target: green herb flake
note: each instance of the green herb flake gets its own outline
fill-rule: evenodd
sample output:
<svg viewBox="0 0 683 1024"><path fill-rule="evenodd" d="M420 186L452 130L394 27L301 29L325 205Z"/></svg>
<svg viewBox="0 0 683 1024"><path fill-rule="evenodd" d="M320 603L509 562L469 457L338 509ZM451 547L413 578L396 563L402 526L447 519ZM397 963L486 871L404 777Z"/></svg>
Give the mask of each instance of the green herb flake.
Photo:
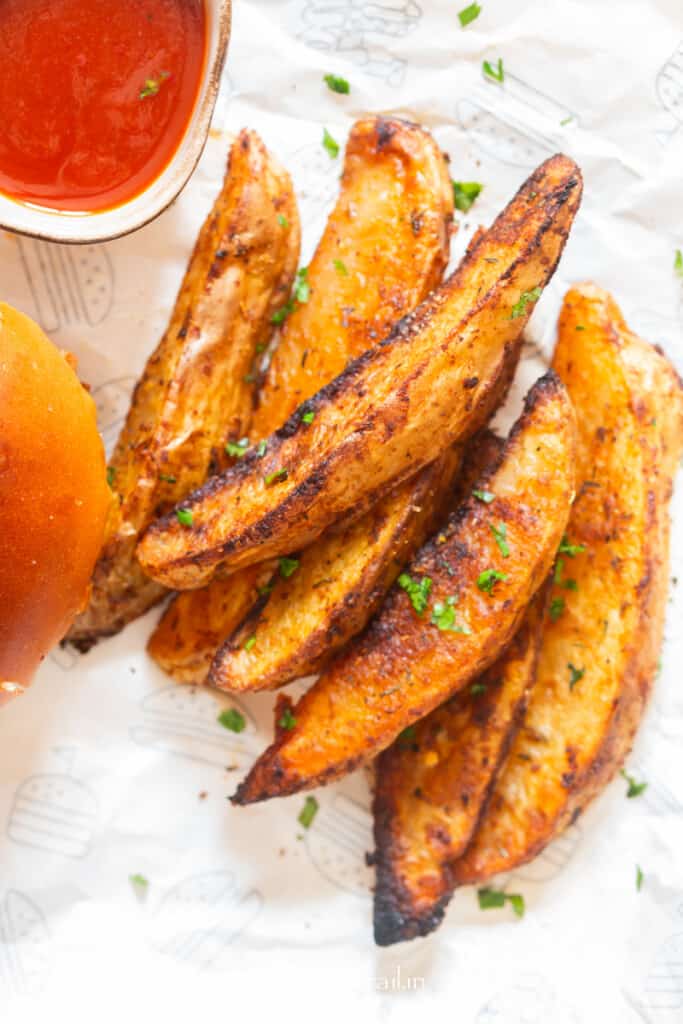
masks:
<svg viewBox="0 0 683 1024"><path fill-rule="evenodd" d="M471 685L470 689L470 693L473 697L487 692L487 685L480 682L478 682Z"/></svg>
<svg viewBox="0 0 683 1024"><path fill-rule="evenodd" d="M477 580L477 585L480 590L491 595L497 582L507 580L507 574L502 573L494 569L487 569L480 574Z"/></svg>
<svg viewBox="0 0 683 1024"><path fill-rule="evenodd" d="M193 524L193 514L191 510L184 508L176 509L176 517L180 524L187 527L191 527Z"/></svg>
<svg viewBox="0 0 683 1024"><path fill-rule="evenodd" d="M157 78L149 78L145 79L144 85L139 93L139 99L143 99L157 95L163 82L170 77L170 73L166 71L162 71Z"/></svg>
<svg viewBox="0 0 683 1024"><path fill-rule="evenodd" d="M500 890L495 890L487 887L478 890L477 894L480 909L484 910L491 909L502 908L506 902L510 904L516 916L522 918L525 912L525 906L524 897L520 894L507 893Z"/></svg>
<svg viewBox="0 0 683 1024"><path fill-rule="evenodd" d="M285 230L289 229L290 224L288 218L282 214L278 214L277 219L279 225Z"/></svg>
<svg viewBox="0 0 683 1024"><path fill-rule="evenodd" d="M282 578L286 579L290 578L299 567L300 563L298 559L297 559L284 556L279 558L279 571Z"/></svg>
<svg viewBox="0 0 683 1024"><path fill-rule="evenodd" d="M412 744L416 737L416 725L409 725L401 732L397 738L398 745L406 746Z"/></svg>
<svg viewBox="0 0 683 1024"><path fill-rule="evenodd" d="M106 471L106 477L107 483L110 488L113 488L116 478L116 471L115 467L109 466Z"/></svg>
<svg viewBox="0 0 683 1024"><path fill-rule="evenodd" d="M576 325L575 327L575 331L585 331L586 329L587 328L583 325Z"/></svg>
<svg viewBox="0 0 683 1024"><path fill-rule="evenodd" d="M258 457L262 458L266 454L267 448L267 440L261 440L258 444L256 448L256 453Z"/></svg>
<svg viewBox="0 0 683 1024"><path fill-rule="evenodd" d="M552 622L557 622L560 617L563 613L565 609L565 600L561 597L554 597L551 601L549 609L549 615Z"/></svg>
<svg viewBox="0 0 683 1024"><path fill-rule="evenodd" d="M333 261L333 264L336 271L342 276L349 277L349 272L344 262L340 259L335 258Z"/></svg>
<svg viewBox="0 0 683 1024"><path fill-rule="evenodd" d="M452 181L454 204L457 210L464 213L468 212L483 189L483 185L476 182L468 182Z"/></svg>
<svg viewBox="0 0 683 1024"><path fill-rule="evenodd" d="M129 880L134 887L141 889L147 889L149 882L147 878L143 875L139 873L129 875Z"/></svg>
<svg viewBox="0 0 683 1024"><path fill-rule="evenodd" d="M226 454L233 457L240 458L244 455L249 445L249 439L245 437L235 442L231 441L228 441L225 446Z"/></svg>
<svg viewBox="0 0 683 1024"><path fill-rule="evenodd" d="M350 91L350 86L348 81L342 77L332 74L327 74L323 76L324 83L325 82L330 90L338 94L348 95Z"/></svg>
<svg viewBox="0 0 683 1024"><path fill-rule="evenodd" d="M458 599L454 596L448 596L444 602L439 601L434 603L431 619L431 624L436 626L442 631L448 631L466 635L470 635L471 631L468 626L457 624L455 608Z"/></svg>
<svg viewBox="0 0 683 1024"><path fill-rule="evenodd" d="M173 475L158 473L158 479L163 482L170 484L174 484L177 482L177 478Z"/></svg>
<svg viewBox="0 0 683 1024"><path fill-rule="evenodd" d="M628 788L626 794L627 798L636 798L644 793L648 786L648 782L639 782L632 776L623 769L619 772L628 784Z"/></svg>
<svg viewBox="0 0 683 1024"><path fill-rule="evenodd" d="M464 28L478 18L482 10L481 5L475 2L460 10L458 14L458 18L462 28Z"/></svg>
<svg viewBox="0 0 683 1024"><path fill-rule="evenodd" d="M288 478L289 472L287 468L282 468L264 477L264 482L267 487L279 482L286 480Z"/></svg>
<svg viewBox="0 0 683 1024"><path fill-rule="evenodd" d="M319 807L318 803L315 797L311 796L307 796L303 807L297 819L300 825L307 829L311 826L318 811Z"/></svg>
<svg viewBox="0 0 683 1024"><path fill-rule="evenodd" d="M256 636L257 635L253 634L248 637L243 646L243 649L248 652L253 648L256 643Z"/></svg>
<svg viewBox="0 0 683 1024"><path fill-rule="evenodd" d="M571 663L567 663L567 667L570 673L569 686L570 693L574 689L575 685L582 679L585 674L585 668L578 669Z"/></svg>
<svg viewBox="0 0 683 1024"><path fill-rule="evenodd" d="M681 249L677 249L675 253L674 264L674 271L678 276L683 277L683 253Z"/></svg>
<svg viewBox="0 0 683 1024"><path fill-rule="evenodd" d="M275 325L281 324L294 310L294 304L291 300L274 312L270 318L270 322Z"/></svg>
<svg viewBox="0 0 683 1024"><path fill-rule="evenodd" d="M586 551L586 546L579 544L573 544L570 542L567 533L563 537L558 550L558 554L565 554L570 557L574 557L578 554L582 553Z"/></svg>
<svg viewBox="0 0 683 1024"><path fill-rule="evenodd" d="M573 115L568 115L560 121L560 126L565 126L572 122L574 118Z"/></svg>
<svg viewBox="0 0 683 1024"><path fill-rule="evenodd" d="M495 499L495 495L491 491L483 490L476 489L472 491L473 496L480 501L486 504L492 503Z"/></svg>
<svg viewBox="0 0 683 1024"><path fill-rule="evenodd" d="M229 708L222 711L218 716L217 720L223 727L235 733L240 733L244 731L246 727L246 720L243 714L237 708Z"/></svg>
<svg viewBox="0 0 683 1024"><path fill-rule="evenodd" d="M501 523L497 528L493 523L490 523L490 528L494 536L497 545L503 557L506 558L510 556L510 550L507 541L507 528L505 523Z"/></svg>
<svg viewBox="0 0 683 1024"><path fill-rule="evenodd" d="M505 77L502 58L499 58L496 64L492 65L489 61L483 61L482 70L485 77L502 84Z"/></svg>
<svg viewBox="0 0 683 1024"><path fill-rule="evenodd" d="M272 591L275 583L271 581L265 584L257 586L257 595L260 597L264 597L269 595Z"/></svg>
<svg viewBox="0 0 683 1024"><path fill-rule="evenodd" d="M397 583L407 594L415 611L418 615L422 615L427 607L429 596L432 586L432 581L430 577L425 576L419 580L414 580L406 573L402 573L398 578Z"/></svg>
<svg viewBox="0 0 683 1024"><path fill-rule="evenodd" d="M636 889L639 893L641 891L644 879L644 874L640 866L636 864Z"/></svg>
<svg viewBox="0 0 683 1024"><path fill-rule="evenodd" d="M525 315L529 304L536 302L540 297L543 291L539 286L530 291L522 292L518 300L513 307L509 318L513 320Z"/></svg>
<svg viewBox="0 0 683 1024"><path fill-rule="evenodd" d="M322 143L323 147L327 152L331 159L335 159L339 154L340 146L329 132L327 128L324 128Z"/></svg>
<svg viewBox="0 0 683 1024"><path fill-rule="evenodd" d="M296 301L301 304L305 304L310 297L310 285L308 279L308 267L301 267L297 272L293 290Z"/></svg>
<svg viewBox="0 0 683 1024"><path fill-rule="evenodd" d="M310 425L313 421L315 417L315 411L310 410L303 413L301 418L302 422Z"/></svg>
<svg viewBox="0 0 683 1024"><path fill-rule="evenodd" d="M290 707L286 706L278 721L278 726L283 729L290 730L294 728L297 722L296 716L295 718Z"/></svg>

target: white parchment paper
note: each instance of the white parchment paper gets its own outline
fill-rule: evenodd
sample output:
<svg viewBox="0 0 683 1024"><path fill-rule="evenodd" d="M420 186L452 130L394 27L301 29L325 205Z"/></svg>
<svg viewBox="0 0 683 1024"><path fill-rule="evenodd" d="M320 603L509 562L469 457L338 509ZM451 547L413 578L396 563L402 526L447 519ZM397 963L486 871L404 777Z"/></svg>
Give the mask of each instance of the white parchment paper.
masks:
<svg viewBox="0 0 683 1024"><path fill-rule="evenodd" d="M533 864L513 873L509 888L526 896L527 916L519 922L506 910L481 912L470 889L456 894L443 927L430 938L380 952L372 944L369 788L362 774L318 792L320 813L308 833L297 824L301 796L246 809L231 808L225 797L271 736L271 698L240 699L249 728L235 736L215 723L228 697L174 687L143 653L156 612L84 657L60 649L49 658L30 693L3 710L0 721L0 1004L3 1021L100 1021L259 1020L269 1014L300 1020L424 1021L428 1013L458 1024L666 1024L683 1021L683 690L682 585L672 585L661 676L629 766L649 787L638 800L626 800L624 780L616 780L579 822ZM561 295L571 282L589 277L613 291L632 327L664 348L683 370L683 280L673 272L674 249L683 247L683 9L680 0L485 0L480 18L463 31L456 15L464 0L237 0L230 53L211 138L196 174L175 207L133 237L102 246L73 250L6 235L0 239L1 297L38 319L58 344L74 351L97 399L104 436L111 444L121 424L133 382L162 331L195 236L219 185L230 131L253 126L293 172L305 226L304 263L310 255L337 187L341 159L331 160L321 145L323 125L341 142L353 119L368 111L406 112L428 125L451 156L453 177L485 183L453 246L457 256L477 223L488 223L537 163L559 149L578 159L585 176L585 200L560 267L528 331L543 353L550 352ZM674 506L673 576L683 574L683 496L680 479ZM349 97L331 94L320 80L330 70L351 80ZM483 80L481 61L504 58L505 86ZM543 365L529 354L512 405ZM150 879L142 897L128 882L134 872ZM645 873L641 892L636 892L636 864Z"/></svg>

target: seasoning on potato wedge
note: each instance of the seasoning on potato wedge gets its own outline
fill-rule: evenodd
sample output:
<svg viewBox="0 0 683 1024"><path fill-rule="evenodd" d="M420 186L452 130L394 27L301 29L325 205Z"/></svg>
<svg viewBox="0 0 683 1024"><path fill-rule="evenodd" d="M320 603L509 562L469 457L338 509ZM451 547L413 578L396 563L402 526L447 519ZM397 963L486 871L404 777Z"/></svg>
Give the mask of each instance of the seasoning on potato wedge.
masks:
<svg viewBox="0 0 683 1024"><path fill-rule="evenodd" d="M118 502L109 524L107 538L94 572L90 602L69 633L70 642L84 650L99 638L116 632L163 597L165 589L145 576L134 557L136 541L149 522L203 482L214 464L226 465L224 446L243 437L250 423L253 401L252 367L260 349L264 347L272 330L271 318L287 299L298 261L300 234L298 214L290 178L269 153L255 133L244 130L231 147L223 187L200 232L166 332L150 358L133 395L132 402L109 467L109 482Z"/></svg>
<svg viewBox="0 0 683 1024"><path fill-rule="evenodd" d="M341 654L287 715L281 701L276 740L259 759L232 799L243 804L322 785L351 771L387 747L399 733L471 682L499 656L518 628L528 604L547 575L566 526L574 490L575 432L574 415L566 392L556 375L549 371L530 391L523 413L506 442L500 464L480 482L495 498L489 505L473 495L450 517L447 527L424 546L391 591L377 618L353 646ZM507 577L488 593L477 584L483 574L496 571Z"/></svg>
<svg viewBox="0 0 683 1024"><path fill-rule="evenodd" d="M380 341L395 321L413 309L440 281L448 260L453 195L445 161L431 135L419 126L393 118L369 117L355 123L348 139L339 196L305 276L306 302L295 300L283 323L281 339L265 377L250 430L252 442L268 436L305 400L345 368L348 361ZM273 652L282 668L273 685L292 670L308 672L329 639L337 645L364 625L372 610L363 605L366 594L384 593L392 579L392 565L399 549L408 557L419 544L419 521L426 496L448 488L442 471L437 466L403 488L403 499L395 498L346 535L342 532L299 556L302 572L286 580L275 565L275 579L299 587L304 571L322 588L309 593L306 612L299 615L296 648L283 631ZM227 580L214 579L208 588L177 595L147 645L150 654L162 668L181 681L203 683L217 650L252 611L256 616L263 605L274 570L268 562L236 573ZM281 591L275 587L268 610L275 631ZM358 537L376 530L372 544L356 543ZM334 562L335 584L319 582L330 579L330 561ZM215 682L227 675L217 667Z"/></svg>
<svg viewBox="0 0 683 1024"><path fill-rule="evenodd" d="M523 724L514 741L478 831L463 857L452 866L454 883L481 882L530 860L577 818L588 802L604 788L628 753L656 673L668 579L669 502L673 475L683 447L683 391L677 374L660 351L631 334L610 294L590 284L572 289L565 297L553 365L567 388L578 414L578 490L566 537L560 547L551 602L540 653L537 678Z"/></svg>
<svg viewBox="0 0 683 1024"><path fill-rule="evenodd" d="M515 344L560 256L581 195L581 175L575 163L559 155L545 162L525 183L510 204L468 252L456 272L378 346L369 350L308 402L303 403L282 428L269 438L264 455L254 447L236 466L193 493L179 510L193 521L184 526L173 513L149 526L137 549L142 567L157 581L180 589L197 587L208 580L221 565L230 571L269 557L286 555L312 542L329 525L364 499L381 495L439 456L446 448L471 433L478 409L488 400L504 372L507 350Z"/></svg>

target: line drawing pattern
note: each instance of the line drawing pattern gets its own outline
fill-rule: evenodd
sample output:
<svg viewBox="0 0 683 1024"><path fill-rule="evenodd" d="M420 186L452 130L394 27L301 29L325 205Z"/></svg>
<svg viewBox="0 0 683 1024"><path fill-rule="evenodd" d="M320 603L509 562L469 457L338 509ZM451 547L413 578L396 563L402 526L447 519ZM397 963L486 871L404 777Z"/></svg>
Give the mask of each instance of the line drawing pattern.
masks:
<svg viewBox="0 0 683 1024"><path fill-rule="evenodd" d="M44 988L51 965L51 937L44 914L34 901L24 894L15 890L9 890L0 906L0 993L4 990L17 995L34 995Z"/></svg>
<svg viewBox="0 0 683 1024"><path fill-rule="evenodd" d="M98 800L90 788L80 781L66 774L55 774L33 775L19 785L15 793L6 826L6 835L12 842L46 852L73 858L83 858L90 852L99 814Z"/></svg>
<svg viewBox="0 0 683 1024"><path fill-rule="evenodd" d="M650 1010L674 1010L683 1009L683 933L678 933L667 939L657 951L654 962L646 978L644 1005Z"/></svg>
<svg viewBox="0 0 683 1024"><path fill-rule="evenodd" d="M37 313L37 319L46 332L53 333L63 327L77 325L97 326L105 320L112 306L114 295L114 269L109 253L103 245L70 246L21 237L18 240L21 261Z"/></svg>
<svg viewBox="0 0 683 1024"><path fill-rule="evenodd" d="M342 793L337 793L330 802L321 803L313 826L306 834L306 850L314 867L328 881L337 888L368 898L373 884L373 874L366 862L366 853L373 849L372 818L369 808Z"/></svg>

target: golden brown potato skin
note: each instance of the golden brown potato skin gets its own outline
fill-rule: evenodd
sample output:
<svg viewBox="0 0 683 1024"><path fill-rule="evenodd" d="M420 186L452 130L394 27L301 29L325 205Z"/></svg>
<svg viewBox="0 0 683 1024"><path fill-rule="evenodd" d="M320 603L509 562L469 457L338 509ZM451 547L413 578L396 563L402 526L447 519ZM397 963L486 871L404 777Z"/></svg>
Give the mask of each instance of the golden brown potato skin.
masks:
<svg viewBox="0 0 683 1024"><path fill-rule="evenodd" d="M37 667L52 646L60 640L87 598L89 579L101 545L111 497L106 483L104 450L97 430L95 405L63 353L59 351L31 319L0 302L0 623L0 705L28 685Z"/></svg>
<svg viewBox="0 0 683 1024"><path fill-rule="evenodd" d="M224 444L246 434L252 410L253 386L249 381L258 348L265 344L272 330L270 317L286 300L297 265L300 240L298 213L289 175L274 160L255 133L244 130L231 147L223 187L199 235L167 329L135 390L129 412L110 464L111 485L119 504L110 522L107 541L95 570L89 606L76 622L68 639L85 650L101 636L113 634L160 599L166 591L146 577L133 557L137 538L148 523L205 480L213 464L225 465Z"/></svg>
<svg viewBox="0 0 683 1024"><path fill-rule="evenodd" d="M449 865L463 853L479 821L494 782L518 726L535 679L543 619L547 606L548 588L543 585L532 602L522 624L505 653L476 682L419 722L410 737L398 739L378 757L373 811L376 847L375 859L377 878L374 897L374 934L377 945L387 945L430 933L439 925L454 889Z"/></svg>
<svg viewBox="0 0 683 1024"><path fill-rule="evenodd" d="M308 269L311 292L308 302L298 305L284 323L279 344L265 378L249 433L253 441L267 436L287 419L298 405L345 368L347 362L381 340L395 321L412 310L440 281L449 255L449 229L453 212L453 194L445 162L431 135L419 126L393 118L371 117L355 123L349 136L339 197ZM234 632L256 600L254 568L233 574L230 584L219 580L209 586L215 591L178 594L150 640L148 651L161 667L181 681L203 682L218 647ZM326 577L327 550L322 547L317 557L313 550L304 556L317 580ZM368 566L365 581L373 571L379 580L384 570L376 547L373 566ZM342 546L335 541L335 558L345 560ZM316 638L306 647L310 655Z"/></svg>
<svg viewBox="0 0 683 1024"><path fill-rule="evenodd" d="M259 759L232 799L243 804L320 785L346 774L387 747L399 733L473 680L499 656L518 628L528 603L547 575L566 524L574 488L575 430L573 410L558 377L548 372L528 395L524 413L507 440L501 463L485 482L497 498L489 507L472 496L452 515L447 527L423 548L407 570L413 581L427 576L432 582L429 609L419 618L402 588L395 584L380 613L357 643L341 654L292 710L296 723L290 730L279 727L275 742ZM456 624L470 632L445 631L430 622L435 604L457 596ZM480 574L491 567L505 572L508 578L487 595L476 586ZM503 557L491 526L506 528L510 555Z"/></svg>
<svg viewBox="0 0 683 1024"><path fill-rule="evenodd" d="M508 349L515 346L534 305L535 289L542 288L554 271L581 197L580 170L566 157L556 155L535 171L491 228L472 247L453 276L404 321L397 325L385 342L356 359L342 374L297 410L270 440L263 459L253 450L225 474L214 478L185 502L195 519L193 527L182 527L174 515L164 517L148 528L137 549L141 565L160 583L188 589L205 582L221 564L231 569L302 548L362 499L380 496L471 432L477 409L488 400L503 373ZM311 425L302 420L307 411L315 414Z"/></svg>
<svg viewBox="0 0 683 1024"><path fill-rule="evenodd" d="M578 461L579 490L568 528L568 540L587 549L571 557L564 555L552 597L566 602L557 619L546 623L535 686L525 718L494 790L487 812L470 847L454 867L454 880L459 883L480 882L532 859L573 820L611 778L629 750L656 672L668 575L668 501L683 442L683 392L675 371L657 350L630 333L610 295L593 285L583 285L568 292L561 315L554 365L567 386L577 413L579 432Z"/></svg>

